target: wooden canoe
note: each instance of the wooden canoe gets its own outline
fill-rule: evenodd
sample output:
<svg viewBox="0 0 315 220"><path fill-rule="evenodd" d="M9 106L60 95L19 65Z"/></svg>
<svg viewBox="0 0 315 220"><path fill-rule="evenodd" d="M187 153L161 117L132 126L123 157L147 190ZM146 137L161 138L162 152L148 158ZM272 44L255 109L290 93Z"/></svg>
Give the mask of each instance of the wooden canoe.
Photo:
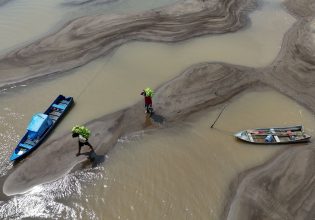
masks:
<svg viewBox="0 0 315 220"><path fill-rule="evenodd" d="M311 136L305 133L302 125L296 125L298 126L285 127L263 128L250 129L238 132L234 136L240 140L251 143L258 144L287 144L296 143L307 142L310 140Z"/></svg>
<svg viewBox="0 0 315 220"><path fill-rule="evenodd" d="M72 97L66 97L60 94L52 103L44 113L38 113L33 116L28 126L27 131L18 144L14 150L10 158L11 161L14 161L22 159L32 151L38 147L55 127L62 118L70 108L74 102ZM34 118L38 121L33 120Z"/></svg>

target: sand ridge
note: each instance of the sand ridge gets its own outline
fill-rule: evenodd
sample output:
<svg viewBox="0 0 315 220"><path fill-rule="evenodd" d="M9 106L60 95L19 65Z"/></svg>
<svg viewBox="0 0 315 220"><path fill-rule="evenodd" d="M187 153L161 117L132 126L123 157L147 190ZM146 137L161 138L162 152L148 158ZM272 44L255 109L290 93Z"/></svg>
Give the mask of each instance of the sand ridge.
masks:
<svg viewBox="0 0 315 220"><path fill-rule="evenodd" d="M144 12L139 14L123 15L101 15L81 17L70 22L54 34L43 38L22 48L20 48L7 54L0 58L0 86L18 82L37 77L42 77L49 74L66 71L85 64L99 56L108 54L114 49L124 43L136 40L144 41L175 42L207 34L216 34L236 31L245 26L247 18L245 14L256 5L250 0L209 1L186 0L170 6Z"/></svg>
<svg viewBox="0 0 315 220"><path fill-rule="evenodd" d="M232 184L231 196L227 203L222 217L229 220L238 219L244 220L249 219L315 219L315 171L315 146L313 142L307 145L289 148L262 165L244 172L239 175ZM312 25L315 14L314 8L309 6L314 5L314 1L286 1L285 4L289 11L299 19L286 34L284 38L281 51L273 64L263 69L263 82L267 85L290 97L315 113L315 89L314 85L315 81L314 74L315 68L315 50L312 33Z"/></svg>
<svg viewBox="0 0 315 220"><path fill-rule="evenodd" d="M295 100L310 110L315 111L314 81L315 47L312 41L312 20L315 14L313 8L314 1L309 0L297 1L287 0L285 4L289 11L298 19L285 35L280 53L272 64L263 68L252 68L222 63L203 63L192 66L177 77L158 88L154 101L156 105L156 114L148 124L143 117L143 109L142 102L123 110L95 119L87 124L92 131L91 143L98 148L96 152L100 159L117 142L118 138L146 129L164 127L200 110L223 103L240 92L260 86L271 87ZM100 55L104 54L123 43L132 40L150 40L168 42L174 42L205 34L225 33L238 30L246 24L246 14L255 6L255 2L242 0L238 1L228 0L219 2L191 0L179 3L169 7L150 11L139 15L107 17L103 22L102 16L81 18L70 23L57 33L7 55L0 60L0 71L6 71L0 80L5 84L9 82L4 77L10 70L19 67L24 71L24 75L16 74L9 80L18 81L32 77L65 70L82 65ZM223 214L223 219L311 219L315 217L315 207L314 150L315 144L289 148L265 164L243 173L235 180ZM86 161L86 156L76 157L77 141L71 138L71 134L67 133L61 137L45 144L31 155L32 159L24 162L7 177L3 189L7 195L23 192L40 183L51 181L70 171L75 165L77 169ZM54 65L48 67L48 59ZM99 34L98 28L103 29Z"/></svg>

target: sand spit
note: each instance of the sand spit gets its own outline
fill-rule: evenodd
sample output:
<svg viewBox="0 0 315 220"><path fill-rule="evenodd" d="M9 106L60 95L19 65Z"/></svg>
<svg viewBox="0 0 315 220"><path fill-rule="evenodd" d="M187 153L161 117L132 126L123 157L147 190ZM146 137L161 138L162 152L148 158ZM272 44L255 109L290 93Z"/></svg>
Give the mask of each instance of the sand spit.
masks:
<svg viewBox="0 0 315 220"><path fill-rule="evenodd" d="M105 4L110 3L118 0L64 0L63 6L64 5L71 6L75 6L91 4Z"/></svg>
<svg viewBox="0 0 315 220"><path fill-rule="evenodd" d="M307 18L311 19L314 17L315 13L315 4L314 0L298 0L300 1L292 0L286 0L285 3L285 4L287 8L291 13L293 15L297 18L299 19L304 18L302 19L307 19Z"/></svg>
<svg viewBox="0 0 315 220"><path fill-rule="evenodd" d="M193 0L187 0L170 6L133 15L105 15L91 16L79 18L69 23L56 33L39 40L27 46L7 54L0 59L0 86L7 84L19 82L24 80L49 74L68 70L83 65L92 60L102 55L106 55L119 45L134 40L168 42L175 42L206 34L216 34L237 31L246 24L246 13L256 5L250 0L231 0L221 1L213 0L209 1Z"/></svg>
<svg viewBox="0 0 315 220"><path fill-rule="evenodd" d="M271 87L297 101L312 111L315 111L315 57L311 23L314 13L311 5L315 1L286 1L287 8L298 20L285 35L281 51L275 61L268 67L256 69L221 63L204 63L193 66L177 77L158 88L155 98L156 114L151 120L144 118L142 102L131 107L94 120L88 123L93 133L92 144L97 147L96 163L102 160L105 153L114 146L118 139L146 129L155 129L173 124L190 114L226 101L237 94L253 87L262 86ZM208 33L222 33L239 29L246 23L244 9L254 5L248 1L221 1L221 3L192 1L187 1L164 9L150 11L139 15L106 17L104 22L103 16L82 18L72 22L59 32L26 47L9 54L0 61L0 71L6 69L6 73L15 68L28 69L24 73L12 76L10 80L21 80L39 75L70 69L77 65L82 65L92 59L111 50L122 43L135 39L173 42ZM263 165L245 172L235 179L222 219L315 219L315 214L314 143L309 145L289 148ZM10 195L23 192L40 183L54 180L68 172L79 163L87 160L85 156L75 157L78 142L68 133L59 138L46 143L31 155L31 159L25 161L11 173L5 181L3 189L6 194ZM1 76L2 83L9 83Z"/></svg>
<svg viewBox="0 0 315 220"><path fill-rule="evenodd" d="M293 147L288 149L263 165L259 167L246 171L239 176L232 185L232 197L225 209L224 218L230 220L234 219L238 220L261 219L315 219L315 170L315 144L310 144L306 146ZM305 106L313 112L315 112L315 79L314 75L315 71L315 50L312 33L312 16L315 16L314 9L311 5L314 5L314 1L287 1L286 5L289 11L299 19L291 29L287 32L283 41L282 48L277 58L272 65L263 69L264 77L263 82Z"/></svg>
<svg viewBox="0 0 315 220"><path fill-rule="evenodd" d="M314 219L315 215L314 203L315 193L315 180L314 176L315 162L315 152L314 143L311 146L303 147L303 149L293 147L279 155L264 165L247 172L243 174L232 203L231 202L230 210L226 219L236 219L240 220L259 219L277 219L281 220L288 219Z"/></svg>
<svg viewBox="0 0 315 220"><path fill-rule="evenodd" d="M118 138L130 135L135 132L139 132L145 129L151 129L166 126L168 123L175 122L180 118L182 118L191 113L223 102L247 88L251 87L257 83L256 77L251 77L253 69L229 65L205 63L193 67L189 69L175 79L158 89L155 98L156 114L150 119L145 117L143 111L143 102L139 103L129 108L97 119L88 123L88 126L92 132L91 143L97 147L97 160L103 160L102 156L112 147L117 143ZM72 138L70 133L68 133L54 141L43 145L40 150L36 151L31 155L32 159L24 162L7 178L4 184L4 191L7 195L21 193L40 183L54 180L70 170L78 163L86 160L86 154L79 157L75 156L77 149L77 140Z"/></svg>

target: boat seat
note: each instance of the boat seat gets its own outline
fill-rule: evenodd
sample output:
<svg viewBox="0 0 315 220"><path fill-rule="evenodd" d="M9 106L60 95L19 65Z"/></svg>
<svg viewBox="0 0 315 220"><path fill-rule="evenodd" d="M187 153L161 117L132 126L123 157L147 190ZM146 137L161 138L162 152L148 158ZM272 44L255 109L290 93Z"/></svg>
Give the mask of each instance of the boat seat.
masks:
<svg viewBox="0 0 315 220"><path fill-rule="evenodd" d="M69 101L65 100L62 100L61 103L64 104L69 104Z"/></svg>
<svg viewBox="0 0 315 220"><path fill-rule="evenodd" d="M254 140L251 134L249 132L248 134L249 140L252 142L254 142Z"/></svg>
<svg viewBox="0 0 315 220"><path fill-rule="evenodd" d="M32 141L28 139L29 140L25 141L25 145L26 144L33 146L36 144L35 141Z"/></svg>
<svg viewBox="0 0 315 220"><path fill-rule="evenodd" d="M276 141L276 142L280 142L280 140L278 136L276 135L273 136Z"/></svg>
<svg viewBox="0 0 315 220"><path fill-rule="evenodd" d="M33 148L35 146L28 145L30 144L20 143L19 146L25 148L29 150Z"/></svg>
<svg viewBox="0 0 315 220"><path fill-rule="evenodd" d="M53 104L52 107L63 110L66 110L64 109L68 106L65 104L60 104L56 105L58 104Z"/></svg>
<svg viewBox="0 0 315 220"><path fill-rule="evenodd" d="M53 115L49 115L50 118L54 121L55 121L60 117Z"/></svg>
<svg viewBox="0 0 315 220"><path fill-rule="evenodd" d="M62 113L57 111L53 111L48 114L50 115L59 117Z"/></svg>

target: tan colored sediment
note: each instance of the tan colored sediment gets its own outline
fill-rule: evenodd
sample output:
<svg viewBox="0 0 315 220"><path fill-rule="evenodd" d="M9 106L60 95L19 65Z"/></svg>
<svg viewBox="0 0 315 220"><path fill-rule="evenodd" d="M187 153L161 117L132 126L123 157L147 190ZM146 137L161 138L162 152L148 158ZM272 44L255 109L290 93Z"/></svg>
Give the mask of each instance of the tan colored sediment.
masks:
<svg viewBox="0 0 315 220"><path fill-rule="evenodd" d="M256 69L222 63L203 63L194 65L174 79L158 88L154 101L157 107L152 126L147 127L143 121L142 102L128 108L94 120L87 124L94 134L91 140L97 148L97 154L103 156L116 143L119 137L150 128L159 128L178 121L193 113L226 101L240 92L259 86L271 87L315 112L315 48L312 39L313 0L295 1L288 0L285 4L290 13L296 17L297 21L285 35L280 53L273 63L267 67ZM25 75L16 74L10 78L14 81L58 71L64 71L83 64L130 40L150 40L168 42L174 42L205 34L213 34L239 30L246 22L246 10L254 6L253 2L244 0L206 1L191 0L158 10L153 10L137 15L108 17L104 16L86 17L73 21L57 33L9 54L0 61L0 70L8 74L12 69L19 68L24 71ZM245 172L235 179L222 219L313 219L315 215L314 144L289 148L265 164ZM4 184L4 193L11 194L22 192L37 184L53 180L68 172L78 163L84 161L86 157L75 157L77 143L68 132L58 139L45 144L37 151L32 154L32 159L24 162L8 176ZM1 78L3 84L9 82Z"/></svg>
<svg viewBox="0 0 315 220"><path fill-rule="evenodd" d="M137 40L145 41L176 42L198 36L209 34L216 34L237 31L245 25L246 21L246 12L254 6L251 0L234 0L224 1L210 0L206 1L196 0L185 0L161 9L151 10L142 13L129 15L102 15L81 17L70 22L58 31L29 45L11 52L0 58L0 86L50 74L69 70L76 67L83 65L100 56L108 54L114 49L124 43Z"/></svg>

